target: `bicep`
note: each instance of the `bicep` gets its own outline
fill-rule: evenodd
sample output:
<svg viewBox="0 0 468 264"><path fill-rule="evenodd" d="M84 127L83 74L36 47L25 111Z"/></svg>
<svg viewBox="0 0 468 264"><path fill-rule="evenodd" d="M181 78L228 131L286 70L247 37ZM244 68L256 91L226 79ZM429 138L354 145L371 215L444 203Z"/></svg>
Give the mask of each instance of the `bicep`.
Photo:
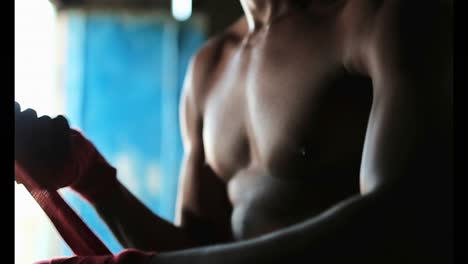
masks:
<svg viewBox="0 0 468 264"><path fill-rule="evenodd" d="M227 241L231 239L230 230L230 218L231 206L227 197L227 193L225 184L213 171L205 162L204 152L202 138L202 121L196 96L200 96L196 90L197 78L200 78L194 70L194 62L192 62L186 77L181 103L181 117L180 115L183 142L184 148L184 158L182 164L179 182L179 189L176 210L176 224L186 231L196 241L203 244L208 244Z"/></svg>
<svg viewBox="0 0 468 264"><path fill-rule="evenodd" d="M443 185L451 175L447 175L451 170L452 105L451 70L451 43L449 15L442 9L435 7L441 2L427 1L425 6L411 1L390 0L384 1L376 17L366 50L366 67L373 81L374 98L365 141L361 170L361 192L366 193L384 186L389 186L398 183L408 189L429 190L439 184Z"/></svg>
<svg viewBox="0 0 468 264"><path fill-rule="evenodd" d="M191 153L185 158L182 170L179 189L179 193L177 209L177 224L190 235L193 239L202 244L210 244L231 241L230 218L231 206L227 197L226 186L211 169L211 168L200 161L195 153Z"/></svg>

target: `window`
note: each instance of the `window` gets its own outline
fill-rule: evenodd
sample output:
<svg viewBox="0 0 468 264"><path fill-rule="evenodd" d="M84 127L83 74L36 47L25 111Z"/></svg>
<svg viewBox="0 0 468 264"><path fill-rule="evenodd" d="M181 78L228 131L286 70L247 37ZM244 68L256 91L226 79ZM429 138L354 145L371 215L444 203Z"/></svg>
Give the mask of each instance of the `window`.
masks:
<svg viewBox="0 0 468 264"><path fill-rule="evenodd" d="M54 116L58 114L60 110L56 83L55 20L55 11L49 1L15 0L15 100L21 104L22 108L27 107L35 109L40 116L46 114ZM45 214L23 186L15 183L15 263L24 264L60 255L60 244L61 238Z"/></svg>

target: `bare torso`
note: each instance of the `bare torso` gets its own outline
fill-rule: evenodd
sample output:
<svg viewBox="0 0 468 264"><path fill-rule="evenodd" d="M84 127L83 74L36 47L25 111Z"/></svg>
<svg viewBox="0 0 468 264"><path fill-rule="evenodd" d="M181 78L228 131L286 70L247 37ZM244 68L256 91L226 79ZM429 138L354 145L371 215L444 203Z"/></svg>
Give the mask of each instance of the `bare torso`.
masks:
<svg viewBox="0 0 468 264"><path fill-rule="evenodd" d="M372 101L372 89L370 79L355 72L352 65L347 65L342 40L338 37L344 28L342 21L348 12L345 5L340 4L318 15L312 10L291 9L268 26L264 26L252 33L246 32L245 21L240 21L220 37L209 44L209 55L203 58L210 67L206 74L200 105L202 114L202 137L206 163L226 185L229 200L232 204L231 224L234 237L240 239L252 237L293 224L318 214L328 207L354 194L359 193L359 170L366 128Z"/></svg>
<svg viewBox="0 0 468 264"><path fill-rule="evenodd" d="M260 263L295 262L303 257L310 261L333 263L452 263L453 251L453 34L453 0L415 1L393 0L241 0L246 15L221 34L207 42L193 58L188 71L181 100L181 129L185 153L181 168L175 225L155 215L117 181L116 191L108 192L93 205L122 243L128 247L159 251L157 263ZM42 143L58 141L58 146L68 146L69 129L65 119L38 118L33 110L20 111L19 105L15 105L15 162L41 161L40 153L58 153L56 145ZM63 163L51 158L50 173L63 173ZM102 168L99 161L82 173ZM222 243L226 245L196 249L196 247ZM268 236L260 236L281 229ZM248 241L229 242L254 238Z"/></svg>

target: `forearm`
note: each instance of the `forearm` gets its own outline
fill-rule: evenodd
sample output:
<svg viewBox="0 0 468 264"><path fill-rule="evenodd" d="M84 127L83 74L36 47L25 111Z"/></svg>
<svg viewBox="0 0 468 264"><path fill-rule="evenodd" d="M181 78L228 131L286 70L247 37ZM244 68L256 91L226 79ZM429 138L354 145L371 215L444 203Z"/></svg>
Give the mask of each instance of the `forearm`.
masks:
<svg viewBox="0 0 468 264"><path fill-rule="evenodd" d="M132 194L121 184L118 182L115 191L110 192L106 199L102 199L95 201L93 205L98 213L108 226L123 246L129 248L136 248L141 250L162 252L189 248L196 245L185 233L182 229L156 215Z"/></svg>
<svg viewBox="0 0 468 264"><path fill-rule="evenodd" d="M365 196L356 196L345 201L328 210L321 215L296 225L253 239L240 242L208 247L204 247L188 250L160 254L155 257L154 264L191 263L201 263L205 264L216 263L241 263L245 264L252 263L299 263L306 258L309 263L343 263L352 259L367 263L383 263L381 259L375 262L374 256L386 256L384 245L375 243L376 237L383 237L388 240L383 233L382 229L397 236L395 230L390 230L388 226L383 226L384 220L391 221L388 216L394 210L386 210L384 205L378 198L371 195ZM384 207L380 210L375 210L377 204Z"/></svg>

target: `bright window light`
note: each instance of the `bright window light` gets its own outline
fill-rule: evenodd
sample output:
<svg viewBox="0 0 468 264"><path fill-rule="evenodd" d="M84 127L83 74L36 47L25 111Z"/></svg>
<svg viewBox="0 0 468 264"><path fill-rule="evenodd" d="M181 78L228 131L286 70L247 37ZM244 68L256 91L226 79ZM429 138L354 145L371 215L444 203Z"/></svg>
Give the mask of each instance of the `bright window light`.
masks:
<svg viewBox="0 0 468 264"><path fill-rule="evenodd" d="M187 20L191 16L192 12L192 0L172 0L172 14L175 19L181 21Z"/></svg>
<svg viewBox="0 0 468 264"><path fill-rule="evenodd" d="M49 1L45 0L36 1L26 0L15 0L15 101L19 102L23 108L34 108L39 115L58 115L57 109L56 72L55 29L55 10ZM14 206L15 220L15 263L20 264L31 263L59 255L61 251L61 238L45 214L24 187L15 183L15 202Z"/></svg>
<svg viewBox="0 0 468 264"><path fill-rule="evenodd" d="M57 53L55 47L56 11L50 2L46 0L37 1L23 0L15 0L15 100L21 104L22 108L27 107L35 109L40 116L46 114L51 115L60 114L57 113L56 68L57 64L56 57Z"/></svg>

